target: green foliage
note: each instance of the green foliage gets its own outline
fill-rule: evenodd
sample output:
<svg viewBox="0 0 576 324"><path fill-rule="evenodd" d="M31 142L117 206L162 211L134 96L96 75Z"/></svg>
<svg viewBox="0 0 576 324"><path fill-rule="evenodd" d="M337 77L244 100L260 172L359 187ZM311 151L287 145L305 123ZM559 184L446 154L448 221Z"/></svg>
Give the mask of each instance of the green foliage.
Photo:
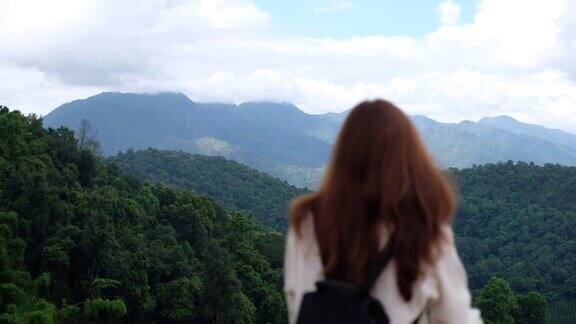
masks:
<svg viewBox="0 0 576 324"><path fill-rule="evenodd" d="M202 292L201 289L201 282L199 277L195 276L191 278L184 278L178 279L159 285L157 294L158 298L159 307L162 311L160 317L163 321L172 322L174 323L179 322L185 323L193 321L195 316Z"/></svg>
<svg viewBox="0 0 576 324"><path fill-rule="evenodd" d="M500 324L513 323L516 312L518 307L514 293L506 281L497 277L493 277L480 293L476 301L477 307L481 310L482 316L486 323L491 324Z"/></svg>
<svg viewBox="0 0 576 324"><path fill-rule="evenodd" d="M91 187L93 183L94 178L97 174L96 165L96 158L90 151L84 150L80 152L80 155L78 161L78 167L80 179L80 184L86 187Z"/></svg>
<svg viewBox="0 0 576 324"><path fill-rule="evenodd" d="M515 292L523 294L533 291L541 292L550 302L574 301L576 297L576 168L557 165L538 166L521 162L490 164L462 170L454 170L461 191L461 207L455 219L454 228L457 246L468 273L470 285L473 290L478 290L493 276L498 276L507 280Z"/></svg>
<svg viewBox="0 0 576 324"><path fill-rule="evenodd" d="M126 306L123 301L119 299L111 300L107 300L98 298L87 300L84 304L84 316L89 319L95 319L108 322L117 320L126 314L127 312Z"/></svg>
<svg viewBox="0 0 576 324"><path fill-rule="evenodd" d="M517 323L533 323L535 324L544 322L546 316L547 302L544 296L536 292L532 292L525 295L517 297L517 301L519 309L517 319Z"/></svg>
<svg viewBox="0 0 576 324"><path fill-rule="evenodd" d="M93 280L90 289L90 296L103 296L110 295L110 291L115 291L121 287L121 282L117 280L105 278L98 278Z"/></svg>
<svg viewBox="0 0 576 324"><path fill-rule="evenodd" d="M19 226L20 220L17 214L13 212L4 212L0 211L0 323L54 323L55 309L54 305L39 298L37 294L43 288L51 281L47 274L42 274L33 280L29 272L24 269L23 261L26 244L23 240L14 236L19 232Z"/></svg>
<svg viewBox="0 0 576 324"><path fill-rule="evenodd" d="M59 323L71 324L80 322L82 319L82 315L80 307L79 307L75 305L63 305L58 311L56 315L56 322Z"/></svg>
<svg viewBox="0 0 576 324"><path fill-rule="evenodd" d="M550 324L571 324L576 323L576 301L571 303L558 303L552 304L547 308L546 312L546 316L545 323Z"/></svg>
<svg viewBox="0 0 576 324"><path fill-rule="evenodd" d="M154 322L159 323L189 322L238 323L267 322L276 323L285 321L285 307L280 294L281 278L280 252L283 248L282 235L262 227L248 215L229 211L210 199L185 189L172 188L162 184L143 183L133 178L120 176L116 166L105 164L94 152L96 147L87 136L82 146L69 129L43 129L41 121L34 116L26 117L2 107L0 111L0 315L0 323ZM272 305L280 316L269 317Z"/></svg>
<svg viewBox="0 0 576 324"><path fill-rule="evenodd" d="M242 283L238 279L232 265L231 258L228 252L222 248L218 246L215 242L211 242L207 251L210 256L205 265L204 274L206 281L204 286L206 302L208 306L206 312L207 318L214 318L216 322L231 323L249 323L253 322L255 308L252 302L242 291Z"/></svg>
<svg viewBox="0 0 576 324"><path fill-rule="evenodd" d="M481 310L483 319L487 323L544 323L546 316L548 304L546 298L537 292L531 292L525 295L515 295L507 281L501 278L493 277L480 292L475 301L476 306Z"/></svg>
<svg viewBox="0 0 576 324"><path fill-rule="evenodd" d="M150 149L137 151L129 150L125 153L120 153L115 157L108 160L117 165L122 172L143 180L160 181L183 188L187 188L215 198L231 209L240 210L251 213L263 224L279 230L286 230L286 212L289 202L298 195L307 191L295 187L285 182L236 162L227 160L221 157L213 157L173 151L166 151L148 148Z"/></svg>

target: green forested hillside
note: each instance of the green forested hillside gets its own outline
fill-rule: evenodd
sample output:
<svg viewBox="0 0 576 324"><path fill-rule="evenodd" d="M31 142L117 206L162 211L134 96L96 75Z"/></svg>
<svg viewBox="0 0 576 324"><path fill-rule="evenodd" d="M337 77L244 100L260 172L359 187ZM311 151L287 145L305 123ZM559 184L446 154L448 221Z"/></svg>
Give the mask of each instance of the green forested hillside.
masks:
<svg viewBox="0 0 576 324"><path fill-rule="evenodd" d="M537 166L532 164L510 163L490 164L459 170L452 170L459 184L462 198L460 209L454 223L458 247L468 271L472 289L481 289L491 277L498 275L509 281L516 292L524 294L535 290L545 295L552 301L576 301L575 286L576 260L576 168L556 165ZM242 177L232 171L244 171L240 174L249 175L251 170L243 168L235 163L216 158L189 155L184 153L149 150L121 155L117 160L121 168L148 179L163 180L176 185L218 187L225 182L216 175L234 175L222 190L230 197L243 197L263 184L259 176ZM273 185L269 191L273 195L278 192L286 192ZM288 210L279 208L278 213L283 216ZM241 181L242 185L230 185ZM203 165L202 160L211 165Z"/></svg>
<svg viewBox="0 0 576 324"><path fill-rule="evenodd" d="M162 184L142 183L132 178L120 176L116 168L105 164L85 147L79 144L70 130L64 128L44 130L41 120L0 107L0 323L71 323L148 322L279 323L285 321L285 308L281 292L283 235L265 230L248 216L240 213L230 213L209 198L183 189L174 189Z"/></svg>
<svg viewBox="0 0 576 324"><path fill-rule="evenodd" d="M165 151L154 149L135 151L130 150L126 153L120 153L108 161L117 165L121 172L137 178L163 182L185 188L214 197L228 207L253 213L263 224L282 230L286 229L287 206L294 197L306 191L295 187L286 182L233 161L229 161L221 157L213 157L174 151Z"/></svg>
<svg viewBox="0 0 576 324"><path fill-rule="evenodd" d="M552 301L576 301L576 168L556 165L537 166L533 164L508 162L474 167L469 169L454 170L461 188L462 202L460 211L455 220L455 230L459 250L467 270L472 288L477 289L483 286L491 276L498 275L509 281L514 290L521 293L536 291L542 293Z"/></svg>
<svg viewBox="0 0 576 324"><path fill-rule="evenodd" d="M461 170L453 169L462 196L460 209L454 224L458 247L468 271L471 287L476 290L481 288L494 276L500 276L509 281L515 291L522 294L537 291L547 296L550 301L576 301L576 257L576 168L556 165L537 166L532 164L511 163L489 164ZM258 197L260 188L274 196L279 192L287 193L283 199L290 199L289 195L297 192L281 190L281 186L273 186L268 190L263 185L262 179L256 174L246 177L240 175L249 175L251 170L217 158L194 156L183 153L149 150L121 155L116 161L121 161L120 168L147 179L166 181L172 184L188 186L200 191L199 187L218 188L227 183L226 188L222 188L220 193L209 192L215 195L225 193L225 197L247 197L246 202L253 200L248 194ZM278 223L267 223L281 230L285 230L285 217L280 217ZM278 215L285 215L288 211L276 204ZM219 179L218 175L231 180L227 181ZM239 181L243 185L229 185Z"/></svg>

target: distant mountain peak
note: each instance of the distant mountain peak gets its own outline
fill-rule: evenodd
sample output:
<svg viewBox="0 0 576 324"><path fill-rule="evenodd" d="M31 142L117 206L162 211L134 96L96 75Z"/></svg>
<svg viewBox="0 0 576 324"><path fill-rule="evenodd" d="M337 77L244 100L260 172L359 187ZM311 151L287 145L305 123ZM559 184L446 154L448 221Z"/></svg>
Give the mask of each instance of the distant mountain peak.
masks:
<svg viewBox="0 0 576 324"><path fill-rule="evenodd" d="M478 123L502 129L518 134L530 135L544 139L559 145L564 149L569 151L576 156L576 135L558 129L548 128L540 125L525 123L519 121L511 117L504 115L500 116L482 118Z"/></svg>
<svg viewBox="0 0 576 324"><path fill-rule="evenodd" d="M465 125L473 125L478 124L474 122L469 120L463 120L458 123L456 124Z"/></svg>
<svg viewBox="0 0 576 324"><path fill-rule="evenodd" d="M252 101L248 102L242 103L238 106L241 109L249 109L261 111L266 109L267 110L283 111L284 112L300 113L305 114L305 112L300 109L293 104L288 102L283 102L261 101Z"/></svg>
<svg viewBox="0 0 576 324"><path fill-rule="evenodd" d="M188 98L186 95L181 92L171 91L148 92L137 93L129 92L109 91L105 91L101 93L94 96L149 96L156 97L154 96L161 97L184 97Z"/></svg>
<svg viewBox="0 0 576 324"><path fill-rule="evenodd" d="M515 122L519 122L518 120L510 116L506 115L497 115L499 116L494 116L484 117L479 120L479 123L481 123L489 121L500 121Z"/></svg>
<svg viewBox="0 0 576 324"><path fill-rule="evenodd" d="M125 99L156 100L186 103L194 102L181 92L162 92L140 93L118 92L111 91L107 91L91 96L82 100L92 101Z"/></svg>
<svg viewBox="0 0 576 324"><path fill-rule="evenodd" d="M438 122L426 116L419 114L416 115L414 115L410 116L411 119L416 120L431 122Z"/></svg>
<svg viewBox="0 0 576 324"><path fill-rule="evenodd" d="M500 116L488 117L484 117L480 119L478 123L483 124L494 126L511 126L527 128L537 129L555 132L559 132L567 134L572 136L576 136L576 135L569 133L559 129L551 128L536 124L526 123L520 121L514 118L507 115L498 115Z"/></svg>
<svg viewBox="0 0 576 324"><path fill-rule="evenodd" d="M240 105L268 105L279 106L296 107L292 103L284 101L277 101L257 100L253 100L255 101L250 101L244 102Z"/></svg>

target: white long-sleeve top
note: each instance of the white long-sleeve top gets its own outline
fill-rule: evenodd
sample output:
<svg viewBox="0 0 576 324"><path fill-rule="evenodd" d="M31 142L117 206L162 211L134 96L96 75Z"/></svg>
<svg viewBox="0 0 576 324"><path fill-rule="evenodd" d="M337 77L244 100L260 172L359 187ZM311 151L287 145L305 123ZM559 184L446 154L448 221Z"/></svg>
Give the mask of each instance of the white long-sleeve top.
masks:
<svg viewBox="0 0 576 324"><path fill-rule="evenodd" d="M442 244L439 255L434 264L426 268L423 274L415 283L413 289L413 296L409 303L403 300L397 285L395 261L391 260L378 279L372 289L371 294L374 298L380 301L389 317L391 324L406 324L411 323L422 313L419 323L447 323L468 324L482 323L479 310L471 308L471 296L467 284L467 276L454 244L453 233L450 226L444 226L446 239ZM315 235L314 224L312 217L308 217L302 222L301 236L297 235L293 229L288 230L285 260L285 272L284 289L288 306L289 322L295 323L304 293L316 290L315 283L323 279L322 264ZM387 230L383 230L382 247L388 240Z"/></svg>

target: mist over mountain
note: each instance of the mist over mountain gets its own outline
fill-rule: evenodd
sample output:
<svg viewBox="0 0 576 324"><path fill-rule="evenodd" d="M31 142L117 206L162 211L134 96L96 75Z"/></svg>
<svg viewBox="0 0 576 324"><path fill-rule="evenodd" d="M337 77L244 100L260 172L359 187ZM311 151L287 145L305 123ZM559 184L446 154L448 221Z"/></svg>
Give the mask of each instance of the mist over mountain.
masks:
<svg viewBox="0 0 576 324"><path fill-rule="evenodd" d="M153 148L178 150L209 155L217 155L240 162L283 179L296 186L312 188L316 186L329 159L331 147L343 122L349 111L317 115L307 114L290 103L249 102L238 105L222 103L195 103L182 94L172 93L148 94L116 93L104 93L62 105L44 117L45 125L51 127L65 126L76 130L84 118L92 124L105 155L112 155L130 148L136 149ZM424 116L411 116L426 142L441 166L462 168L485 163L511 160L547 164L576 165L576 135L541 126L522 123L508 116L485 118L478 122L442 123Z"/></svg>

